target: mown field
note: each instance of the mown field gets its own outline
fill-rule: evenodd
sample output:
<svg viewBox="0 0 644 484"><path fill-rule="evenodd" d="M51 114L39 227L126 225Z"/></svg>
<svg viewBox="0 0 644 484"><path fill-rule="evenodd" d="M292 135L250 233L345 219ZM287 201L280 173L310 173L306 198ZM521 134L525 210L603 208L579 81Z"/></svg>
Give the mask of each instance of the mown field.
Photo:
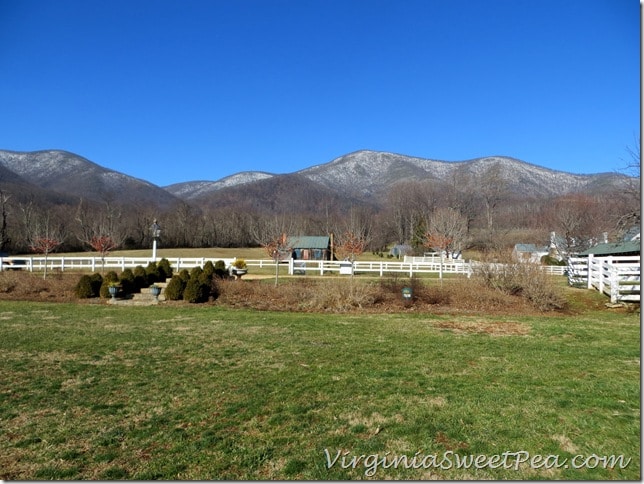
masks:
<svg viewBox="0 0 644 484"><path fill-rule="evenodd" d="M393 479L640 479L640 326L638 314L597 309L560 314L483 316L400 311L388 314L316 314L233 309L212 305L131 307L90 304L0 301L0 479ZM478 466L457 460L472 455L479 457Z"/></svg>

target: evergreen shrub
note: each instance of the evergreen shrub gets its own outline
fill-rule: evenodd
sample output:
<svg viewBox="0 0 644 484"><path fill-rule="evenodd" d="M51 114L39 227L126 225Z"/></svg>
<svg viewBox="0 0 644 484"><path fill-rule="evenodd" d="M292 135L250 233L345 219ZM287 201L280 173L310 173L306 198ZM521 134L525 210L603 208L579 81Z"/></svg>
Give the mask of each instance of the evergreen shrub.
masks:
<svg viewBox="0 0 644 484"><path fill-rule="evenodd" d="M220 278L225 278L228 274L225 262L222 260L218 260L214 265L215 275Z"/></svg>
<svg viewBox="0 0 644 484"><path fill-rule="evenodd" d="M186 269L182 269L179 274L179 277L186 283L189 281L190 277L190 272Z"/></svg>
<svg viewBox="0 0 644 484"><path fill-rule="evenodd" d="M111 295L109 293L109 287L111 283L118 283L119 279L117 273L114 271L110 271L104 276L102 284L100 288L100 298L111 298Z"/></svg>
<svg viewBox="0 0 644 484"><path fill-rule="evenodd" d="M145 269L147 285L151 285L157 282L161 282L161 273L156 262L150 262Z"/></svg>
<svg viewBox="0 0 644 484"><path fill-rule="evenodd" d="M203 273L203 269L201 267L197 266L193 268L192 268L190 272L190 279L198 279L201 275Z"/></svg>
<svg viewBox="0 0 644 484"><path fill-rule="evenodd" d="M124 293L129 294L135 292L135 277L132 269L126 268L121 274L119 278L119 282L121 286Z"/></svg>
<svg viewBox="0 0 644 484"><path fill-rule="evenodd" d="M137 292L142 288L147 286L147 277L145 269L140 265L139 265L134 268L133 272L134 276L134 291Z"/></svg>
<svg viewBox="0 0 644 484"><path fill-rule="evenodd" d="M164 291L165 298L168 300L179 300L183 298L183 294L186 286L186 282L178 275L174 275L166 287Z"/></svg>
<svg viewBox="0 0 644 484"><path fill-rule="evenodd" d="M92 280L91 276L87 275L82 275L75 287L75 293L77 297L82 299L95 297L96 293L93 290L92 284Z"/></svg>
<svg viewBox="0 0 644 484"><path fill-rule="evenodd" d="M167 258L163 258L158 262L157 266L159 273L160 278L161 278L160 282L164 282L173 276L173 270L170 263Z"/></svg>
<svg viewBox="0 0 644 484"><path fill-rule="evenodd" d="M91 282L92 291L93 295L90 297L98 297L100 293L100 289L103 282L103 276L99 273L95 273L90 276Z"/></svg>
<svg viewBox="0 0 644 484"><path fill-rule="evenodd" d="M183 293L183 299L188 302L193 303L199 303L206 302L208 299L210 290L210 286L204 283L202 279L198 276L196 277L191 277L187 284Z"/></svg>
<svg viewBox="0 0 644 484"><path fill-rule="evenodd" d="M203 273L207 276L209 280L211 280L215 273L215 267L212 261L208 261L204 264L203 269Z"/></svg>
<svg viewBox="0 0 644 484"><path fill-rule="evenodd" d="M546 255L540 259L541 264L549 266L566 266L567 264L565 260L559 260L553 257Z"/></svg>

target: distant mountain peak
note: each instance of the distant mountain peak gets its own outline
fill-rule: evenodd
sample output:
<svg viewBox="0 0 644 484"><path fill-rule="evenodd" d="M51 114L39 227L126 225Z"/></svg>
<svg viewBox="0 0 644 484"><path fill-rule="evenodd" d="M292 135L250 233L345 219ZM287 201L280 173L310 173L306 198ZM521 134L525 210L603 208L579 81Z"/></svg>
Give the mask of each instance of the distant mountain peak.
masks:
<svg viewBox="0 0 644 484"><path fill-rule="evenodd" d="M0 150L0 166L22 178L35 187L70 196L99 201L117 198L120 202L142 204L149 203L163 207L179 201L173 195L149 182L103 167L83 157L64 150L44 150L29 152L21 152Z"/></svg>
<svg viewBox="0 0 644 484"><path fill-rule="evenodd" d="M0 151L0 181L28 184L67 195L99 200L117 194L123 202L144 203L151 202L165 207L181 199L189 201L200 200L247 184L249 196L267 197L261 190L270 191L280 187L286 197L288 190L282 190L283 186L297 186L301 194L306 193L305 184L310 183L310 193L326 193L336 198L370 201L381 199L395 183L412 180L430 180L440 183L452 183L457 172L474 178L474 181L493 166L498 165L507 188L518 195L535 196L556 196L572 192L595 191L618 186L630 180L624 175L612 173L582 175L553 170L535 165L510 157L496 155L461 161L443 161L365 149L340 156L328 162L288 174L277 175L262 171L247 171L234 174L216 181L191 181L160 188L148 182L100 166L82 157L63 150L49 150L29 152Z"/></svg>
<svg viewBox="0 0 644 484"><path fill-rule="evenodd" d="M275 175L266 172L254 171L244 171L228 176L217 181L192 181L175 184L163 187L170 193L180 198L188 200L196 198L215 191L230 187L243 185L249 183L274 177Z"/></svg>

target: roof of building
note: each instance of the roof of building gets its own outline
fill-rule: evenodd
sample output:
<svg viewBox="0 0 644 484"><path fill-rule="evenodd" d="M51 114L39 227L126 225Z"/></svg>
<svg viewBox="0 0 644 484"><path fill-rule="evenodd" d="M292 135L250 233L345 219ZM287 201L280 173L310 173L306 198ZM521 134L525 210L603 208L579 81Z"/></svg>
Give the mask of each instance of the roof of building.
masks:
<svg viewBox="0 0 644 484"><path fill-rule="evenodd" d="M625 233L623 239L626 240L632 241L633 240L639 240L640 238L640 227L638 226L633 226Z"/></svg>
<svg viewBox="0 0 644 484"><path fill-rule="evenodd" d="M288 246L294 249L325 249L329 248L330 242L330 237L326 236L298 236L294 237L288 237Z"/></svg>
<svg viewBox="0 0 644 484"><path fill-rule="evenodd" d="M621 254L632 254L630 253L639 254L640 252L640 240L631 240L617 243L601 243L578 254L581 256L590 255L590 254L600 256L616 255Z"/></svg>
<svg viewBox="0 0 644 484"><path fill-rule="evenodd" d="M515 250L518 252L548 252L548 251L547 247L543 246L537 246L534 244L522 244L518 243L520 244L515 244Z"/></svg>

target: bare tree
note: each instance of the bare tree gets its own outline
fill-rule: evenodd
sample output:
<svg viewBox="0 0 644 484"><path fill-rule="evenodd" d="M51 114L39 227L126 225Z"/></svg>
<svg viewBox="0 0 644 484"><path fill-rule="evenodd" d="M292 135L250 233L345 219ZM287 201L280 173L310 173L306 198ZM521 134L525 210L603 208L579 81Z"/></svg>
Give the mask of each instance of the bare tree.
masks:
<svg viewBox="0 0 644 484"><path fill-rule="evenodd" d="M445 188L444 197L445 195L445 206L453 208L459 211L467 220L469 230L472 226L473 221L479 216L482 203L481 197L478 191L477 184L472 175L463 164L454 170L450 179Z"/></svg>
<svg viewBox="0 0 644 484"><path fill-rule="evenodd" d="M275 238L264 243L263 247L268 255L275 261L275 286L277 287L278 283L279 269L279 265L280 261L288 257L289 259L292 252L292 247L290 247L286 233L276 237Z"/></svg>
<svg viewBox="0 0 644 484"><path fill-rule="evenodd" d="M562 254L568 254L585 250L596 243L603 232L608 232L611 224L610 218L605 216L604 209L605 205L600 198L594 198L586 195L576 194L558 198L549 207L551 220L551 224L555 229L556 233L560 235L556 240L557 249Z"/></svg>
<svg viewBox="0 0 644 484"><path fill-rule="evenodd" d="M8 232L8 202L12 195L1 190L0 191L0 251L4 252L11 241Z"/></svg>
<svg viewBox="0 0 644 484"><path fill-rule="evenodd" d="M359 257L364 251L367 245L367 239L362 234L349 231L347 231L340 234L335 237L335 250L340 257L350 261L352 266L351 275L353 278L353 265L357 257Z"/></svg>
<svg viewBox="0 0 644 484"><path fill-rule="evenodd" d="M65 236L65 231L63 226L54 221L49 213L35 210L32 202L22 206L23 212L23 221L25 225L26 240L30 250L36 253L44 254L45 258L45 266L43 278L47 276L47 262L48 255L56 249L63 243Z"/></svg>
<svg viewBox="0 0 644 484"><path fill-rule="evenodd" d="M640 225L641 217L641 185L640 183L641 173L640 152L641 154L640 137L635 137L634 146L628 146L626 150L629 157L625 162L626 164L621 171L628 176L631 177L624 190L624 212L619 218L616 225L617 232L625 233L631 226Z"/></svg>
<svg viewBox="0 0 644 484"><path fill-rule="evenodd" d="M479 192L483 201L485 212L486 227L489 237L492 237L495 227L495 217L499 204L507 194L507 181L504 177L502 171L502 166L498 163L494 163L485 170L479 181Z"/></svg>
<svg viewBox="0 0 644 484"><path fill-rule="evenodd" d="M43 279L46 279L47 273L48 254L52 252L59 247L62 243L62 239L54 235L49 236L37 237L30 243L30 249L34 252L44 254L45 258L44 271L43 275Z"/></svg>
<svg viewBox="0 0 644 484"><path fill-rule="evenodd" d="M274 260L275 264L275 285L278 285L279 265L280 261L290 257L292 249L288 244L288 239L287 235L291 229L291 218L284 216L274 216L272 217L266 217L258 218L251 229L255 241L264 248L268 256Z"/></svg>
<svg viewBox="0 0 644 484"><path fill-rule="evenodd" d="M468 220L458 211L450 207L437 209L432 213L425 239L426 241L425 245L439 251L444 251L448 257L461 252L467 243L468 229Z"/></svg>
<svg viewBox="0 0 644 484"><path fill-rule="evenodd" d="M435 208L437 196L435 183L428 181L423 182L411 181L406 181L395 184L389 191L387 198L387 207L392 226L392 230L398 243L417 243L420 235L424 232L426 216Z"/></svg>
<svg viewBox="0 0 644 484"><path fill-rule="evenodd" d="M79 231L77 236L82 243L86 244L95 250L94 244L96 240L105 239L110 239L111 250L121 245L126 235L119 222L121 215L121 208L109 202L105 202L102 210L92 209L81 200L77 208L75 219L78 225Z"/></svg>
<svg viewBox="0 0 644 484"><path fill-rule="evenodd" d="M105 269L105 258L110 251L118 247L118 244L108 235L98 235L90 238L89 244L93 249L99 253L101 258L102 264L102 273Z"/></svg>

